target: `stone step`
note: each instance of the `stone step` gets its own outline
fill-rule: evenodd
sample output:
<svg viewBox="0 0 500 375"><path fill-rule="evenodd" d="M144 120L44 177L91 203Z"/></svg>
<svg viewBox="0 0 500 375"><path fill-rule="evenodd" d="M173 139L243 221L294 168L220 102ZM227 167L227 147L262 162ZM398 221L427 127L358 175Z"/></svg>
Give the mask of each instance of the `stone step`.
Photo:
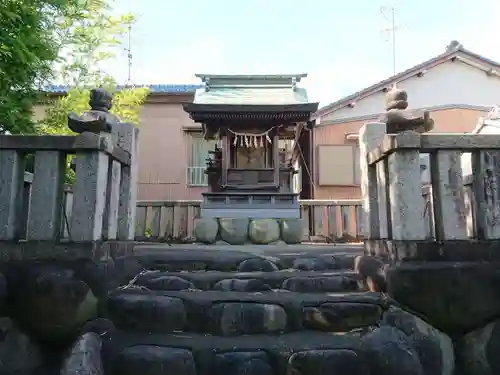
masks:
<svg viewBox="0 0 500 375"><path fill-rule="evenodd" d="M274 289L281 289L296 292L324 293L333 292L359 291L358 282L360 277L352 271L298 271L293 269L268 272L224 272L212 271L190 272L172 272L150 271L144 272L136 277L134 284L144 286L151 290L182 290L193 289L249 292L268 291Z"/></svg>
<svg viewBox="0 0 500 375"><path fill-rule="evenodd" d="M352 269L355 256L362 254L362 249L357 246L348 251L344 248L338 248L334 246L303 247L297 246L272 246L262 247L250 245L246 246L226 246L214 247L199 245L189 245L185 246L177 245L170 246L164 245L136 245L134 251L136 260L140 262L144 268L168 271L193 271L210 270L227 272L234 271L248 272L253 271L271 271L281 269L295 268L305 270L315 270Z"/></svg>
<svg viewBox="0 0 500 375"><path fill-rule="evenodd" d="M330 296L330 304L355 304L354 297L361 304L376 306L383 310L377 323L364 328L341 333L324 332L308 330L275 334L253 334L238 336L216 336L203 333L186 332L169 334L160 334L149 332L110 330L97 337L102 339L102 362L106 375L161 375L165 374L186 375L240 374L251 375L329 375L338 374L361 375L398 375L403 374L420 375L424 374L447 375L454 373L454 356L452 340L423 321L391 304L380 303L381 296L372 295L354 296ZM313 302L309 297L295 296L300 303L324 302L328 297ZM209 296L203 301L208 302L218 301L216 292L203 292ZM271 297L262 296L263 300L270 302Z"/></svg>
<svg viewBox="0 0 500 375"><path fill-rule="evenodd" d="M361 342L358 334L338 335L316 332L307 332L293 333L276 336L258 335L227 338L193 334L171 335L134 335L127 332L114 332L104 343L102 353L105 373L112 375L161 375L165 374L186 375L236 374L257 375L283 375L287 374L308 375L333 375L332 368L337 370L339 374L360 375L371 375L370 368L363 353Z"/></svg>
<svg viewBox="0 0 500 375"><path fill-rule="evenodd" d="M388 306L388 302L382 294L373 293L320 294L289 292L262 292L256 293L209 291L160 291L140 290L136 288L113 291L107 299L106 310L111 321L121 330L158 333L189 332L205 333L222 336L231 336L251 334L291 332L310 329L334 332L345 332L355 329L372 325L379 321L383 312Z"/></svg>

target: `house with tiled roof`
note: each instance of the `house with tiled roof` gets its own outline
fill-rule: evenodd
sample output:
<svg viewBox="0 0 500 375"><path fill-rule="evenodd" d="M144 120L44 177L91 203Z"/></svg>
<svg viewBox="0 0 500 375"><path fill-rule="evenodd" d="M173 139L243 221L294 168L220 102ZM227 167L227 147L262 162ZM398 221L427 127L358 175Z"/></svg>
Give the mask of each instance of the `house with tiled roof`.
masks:
<svg viewBox="0 0 500 375"><path fill-rule="evenodd" d="M307 102L306 90L300 87L300 81L308 75L304 74L291 76L269 75L250 76L244 75L230 77L231 84L227 84L227 76L196 75L203 80L203 85L149 85L150 92L142 108L140 118L138 200L202 200L202 193L207 190L206 160L209 156L209 151L214 151L215 140L208 141L204 139L201 124L193 122L188 113L184 111L183 104L191 103L196 95L198 102L202 99L213 104L222 101L233 105L252 104L272 104L284 106L300 102ZM68 86L49 86L45 90L50 96L61 96L67 92ZM311 149L311 131L304 131L298 142L303 149ZM306 199L311 197L311 187L308 180L304 189L300 180L294 182L302 193L307 193ZM44 108L35 108L35 117L43 116ZM224 81L224 85L216 85L215 80ZM299 159L303 163L311 160ZM284 147L290 142L283 141ZM210 85L207 81L207 77L211 79ZM309 165L303 169L310 169Z"/></svg>
<svg viewBox="0 0 500 375"><path fill-rule="evenodd" d="M359 198L360 194L359 151L357 145L357 134L362 125L368 122L377 120L385 110L384 96L388 89L394 85L408 92L409 109L427 109L436 123L433 132L469 133L474 130L480 117L484 116L492 107L500 101L500 63L496 62L465 49L459 42L453 41L442 54L350 95L320 108L315 115L316 124L313 134L313 148L311 152L313 160L312 177L314 188L314 199L338 199Z"/></svg>
<svg viewBox="0 0 500 375"><path fill-rule="evenodd" d="M384 94L394 84L408 92L410 109L428 109L435 121L435 132L471 132L477 124L480 117L485 115L493 105L500 101L500 64L465 49L457 42L450 44L444 53L346 97L320 108L315 115L315 130L309 131L310 139L301 146L307 168L303 168L301 176L307 180L308 189L307 198L326 199L360 198L359 155L357 145L357 133L363 124L377 119L384 110ZM142 109L140 124L139 200L178 200L201 199L201 193L206 191L207 179L204 173L206 157L214 145L203 139L201 126L194 123L183 109L182 104L193 101L195 91L204 85L159 85L149 85L151 91ZM64 95L68 87L62 86L49 86L46 90L51 96Z"/></svg>
<svg viewBox="0 0 500 375"><path fill-rule="evenodd" d="M190 119L188 114L184 111L182 105L193 100L195 92L201 85L154 84L145 86L149 87L150 92L141 110L139 146L139 174L138 199L143 200L178 200L201 199L201 194L206 188L206 178L203 172L209 146L201 136L201 127ZM56 85L46 87L45 91L51 96L58 96L63 95L68 91L68 86ZM35 117L43 116L44 108L35 108Z"/></svg>

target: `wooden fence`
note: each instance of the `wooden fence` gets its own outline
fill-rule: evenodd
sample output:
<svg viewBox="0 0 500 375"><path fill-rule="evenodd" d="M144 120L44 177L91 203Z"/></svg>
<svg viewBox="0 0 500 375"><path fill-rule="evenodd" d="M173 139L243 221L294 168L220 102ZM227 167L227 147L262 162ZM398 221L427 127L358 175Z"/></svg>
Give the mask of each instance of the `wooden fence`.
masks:
<svg viewBox="0 0 500 375"><path fill-rule="evenodd" d="M304 222L303 241L337 242L355 242L359 240L361 232L360 221L362 207L360 200L301 200L301 216ZM136 228L136 240L143 241L190 241L193 237L193 219L199 215L201 201L193 200L191 201L139 201L137 205Z"/></svg>
<svg viewBox="0 0 500 375"><path fill-rule="evenodd" d="M310 242L352 242L359 241L361 237L361 200L301 200L301 215L304 221L304 229L303 240ZM170 241L179 242L190 241L193 237L193 219L198 216L201 202L197 200L179 201L141 201L137 202L135 226L135 239L139 241L154 241L161 242ZM66 185L62 202L63 208L60 226L63 234L62 238L69 239L69 232L73 202L73 193L70 187ZM22 239L26 236L29 206L33 175L26 172L24 180L23 201Z"/></svg>
<svg viewBox="0 0 500 375"><path fill-rule="evenodd" d="M355 242L361 240L361 200L301 200L301 215L304 221L304 229L303 240L309 242ZM195 200L185 201L180 200L176 201L137 201L135 229L135 240L140 241L149 241L164 242L168 241L179 242L190 241L193 237L193 220L199 213L201 200ZM70 187L65 187L62 204L64 208L61 220L61 228L62 238L69 239L69 232L73 202L73 194ZM24 181L23 200L23 234L25 239L29 207L29 200L33 175L26 172Z"/></svg>

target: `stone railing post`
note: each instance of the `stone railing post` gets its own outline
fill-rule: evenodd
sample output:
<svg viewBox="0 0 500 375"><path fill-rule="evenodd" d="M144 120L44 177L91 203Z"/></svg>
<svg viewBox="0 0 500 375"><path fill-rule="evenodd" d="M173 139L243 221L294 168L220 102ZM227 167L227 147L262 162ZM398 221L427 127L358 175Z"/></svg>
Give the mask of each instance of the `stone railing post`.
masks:
<svg viewBox="0 0 500 375"><path fill-rule="evenodd" d="M89 152L76 154L76 178L73 190L73 203L70 226L70 240L78 242L81 241L94 241L101 240L103 236L103 222L106 206L106 198L108 179L109 157L104 151L93 151ZM110 134L103 134L99 134L103 142L112 142ZM78 137L85 138L85 132Z"/></svg>
<svg viewBox="0 0 500 375"><path fill-rule="evenodd" d="M120 240L134 240L135 234L135 223L136 215L137 193L138 171L138 130L132 123L122 123L113 128L113 134L117 145L130 153L130 166L121 166L120 177L117 238Z"/></svg>
<svg viewBox="0 0 500 375"><path fill-rule="evenodd" d="M360 162L361 180L362 208L361 232L364 238L371 239L380 238L380 230L376 230L380 227L374 224L379 222L379 215L384 213L382 212L379 214L379 210L375 207L370 207L370 192L374 192L377 191L376 187L371 187L370 183L367 160L367 153L378 146L386 133L386 124L378 122L364 124L359 133ZM386 207L382 204L379 204L379 207ZM382 199L384 197L380 194Z"/></svg>
<svg viewBox="0 0 500 375"><path fill-rule="evenodd" d="M35 152L33 183L32 181L31 189L27 228L26 236L27 240L54 240L62 237L61 228L62 207L64 175L66 162L65 160L66 154L57 150L47 151L43 150Z"/></svg>
<svg viewBox="0 0 500 375"><path fill-rule="evenodd" d="M425 240L427 231L424 223L424 201L422 195L422 188L420 162L420 156L421 134L411 131L400 133L396 136L396 141L405 144L404 148L396 150L387 157L387 176L389 196L391 209L390 212L391 236L393 240Z"/></svg>
<svg viewBox="0 0 500 375"><path fill-rule="evenodd" d="M23 171L23 161L21 153L17 150L7 149L0 149L0 240L13 240L19 235L18 230L18 226L21 214L21 205L18 203L21 202L21 187L23 183L24 172Z"/></svg>
<svg viewBox="0 0 500 375"><path fill-rule="evenodd" d="M77 142L85 143L88 132L98 134L100 143L107 152L101 150L77 153L75 160L76 170L76 180L74 186L73 204L69 236L71 241L96 241L115 236L117 216L118 185L120 180L119 170L110 159L108 152L113 150L114 143L111 131L119 122L117 117L108 112L111 107L112 95L101 89L91 90L90 101L91 110L80 116L69 114L69 128L79 134Z"/></svg>

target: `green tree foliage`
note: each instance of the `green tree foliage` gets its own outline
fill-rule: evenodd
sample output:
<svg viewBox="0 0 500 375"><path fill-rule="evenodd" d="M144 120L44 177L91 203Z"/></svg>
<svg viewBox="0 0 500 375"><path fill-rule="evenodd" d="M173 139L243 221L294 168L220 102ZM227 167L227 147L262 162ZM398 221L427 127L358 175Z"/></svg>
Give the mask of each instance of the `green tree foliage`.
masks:
<svg viewBox="0 0 500 375"><path fill-rule="evenodd" d="M122 120L138 124L139 120L140 109L149 90L141 87L137 88L133 87L127 88L117 91L113 78L102 70L102 64L113 59L121 46L121 41L134 21L133 15L129 13L124 15L114 16L111 0L87 0L85 7L80 9L78 17L71 19L61 19L59 28L59 40L64 40L60 53L61 57L56 67L58 77L72 88L63 97L51 102L45 113L45 118L38 123L39 131L50 134L70 134L71 132L67 126L67 116L70 111L78 114L89 109L88 100L90 87L102 86L114 93L112 112Z"/></svg>
<svg viewBox="0 0 500 375"><path fill-rule="evenodd" d="M54 19L70 19L78 7L79 0L0 0L0 132L23 133L33 132L32 113L32 106L36 101L39 90L52 76L53 70L53 63L57 59L60 48L60 39L57 34Z"/></svg>
<svg viewBox="0 0 500 375"><path fill-rule="evenodd" d="M38 130L44 134L73 134L67 125L68 113L73 112L79 114L85 111L89 110L89 101L90 89L76 87L69 90L66 95L52 102L46 110L44 119L38 122ZM139 124L140 109L149 90L148 88L138 87L140 88L127 88L117 91L114 86L110 86L106 89L114 93L113 104L111 112L120 118L121 121Z"/></svg>
<svg viewBox="0 0 500 375"><path fill-rule="evenodd" d="M111 77L101 70L103 63L114 58L123 37L134 20L133 15L129 14L113 16L113 0L0 0L0 132L8 131L14 134L31 133L36 130L46 133L66 134L70 132L66 125L68 112L80 113L88 108L88 88L96 86L116 87ZM138 122L140 108L148 92L146 88L127 88L115 94L113 113L117 115L124 121ZM34 127L32 108L40 98L39 94L43 86L55 79L72 87L66 96L56 99L44 98L47 109L45 118Z"/></svg>

